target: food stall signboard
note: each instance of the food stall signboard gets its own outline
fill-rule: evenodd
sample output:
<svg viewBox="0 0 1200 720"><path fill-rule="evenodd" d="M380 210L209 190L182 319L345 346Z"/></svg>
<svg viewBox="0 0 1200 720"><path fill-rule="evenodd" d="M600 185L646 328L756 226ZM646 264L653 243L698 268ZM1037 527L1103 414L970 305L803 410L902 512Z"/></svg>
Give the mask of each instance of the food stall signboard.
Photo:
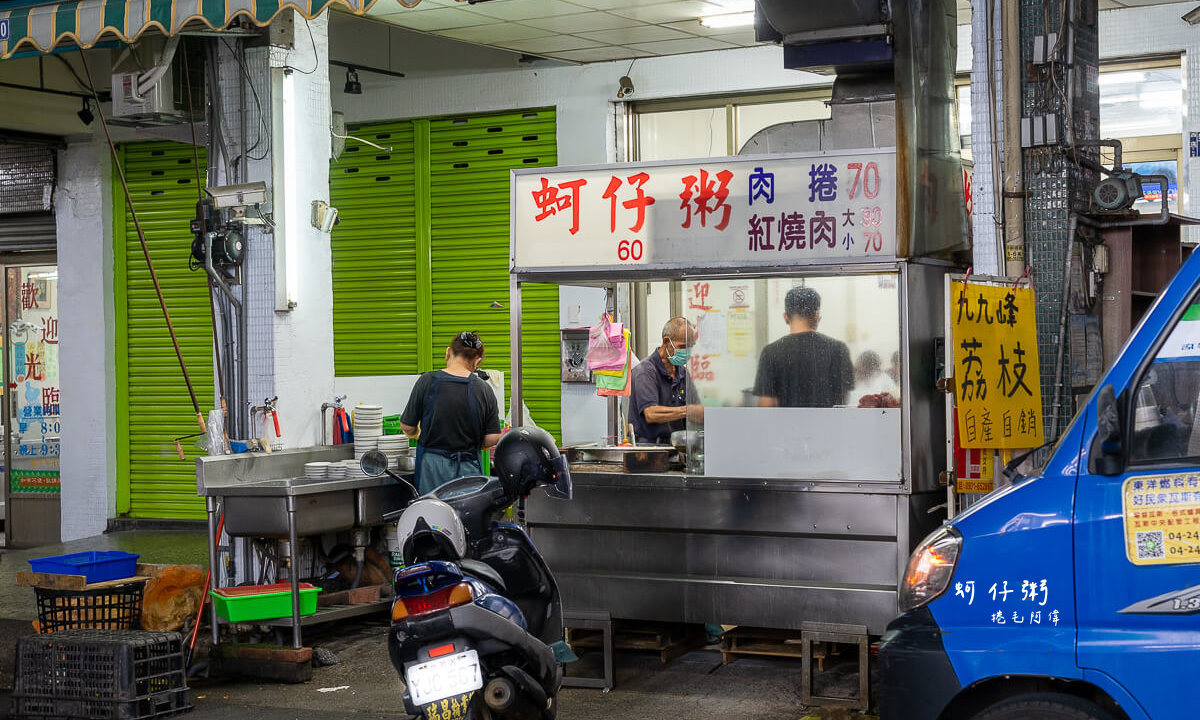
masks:
<svg viewBox="0 0 1200 720"><path fill-rule="evenodd" d="M513 271L590 267L734 267L799 264L819 260L895 257L896 185L894 151L865 150L815 154L703 159L686 161L520 170L512 174Z"/></svg>
<svg viewBox="0 0 1200 720"><path fill-rule="evenodd" d="M1042 446L1041 410L1042 406L1033 288L953 281L949 298L958 438L962 448L1024 449Z"/></svg>

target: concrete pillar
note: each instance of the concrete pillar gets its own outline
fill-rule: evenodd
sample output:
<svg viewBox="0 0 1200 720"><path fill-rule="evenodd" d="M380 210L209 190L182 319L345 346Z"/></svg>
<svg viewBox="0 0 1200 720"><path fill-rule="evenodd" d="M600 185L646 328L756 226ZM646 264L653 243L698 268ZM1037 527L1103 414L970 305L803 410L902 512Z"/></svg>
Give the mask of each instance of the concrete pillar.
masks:
<svg viewBox="0 0 1200 720"><path fill-rule="evenodd" d="M279 417L285 443L290 447L313 445L320 441L320 404L334 397L333 321L330 234L312 226L312 202L329 200L329 178L331 105L328 65L328 13L304 23L300 18L294 24L294 41L289 52L273 47L271 56L273 151L273 185L275 229L275 319L273 331L274 349L274 392L279 398Z"/></svg>
<svg viewBox="0 0 1200 720"><path fill-rule="evenodd" d="M101 140L70 145L59 154L59 182L55 200L58 243L59 305L59 365L62 413L61 426L61 537L64 542L104 533L108 518L115 516L116 486L115 447L116 438L115 405L113 274L112 232L111 161L108 146Z"/></svg>

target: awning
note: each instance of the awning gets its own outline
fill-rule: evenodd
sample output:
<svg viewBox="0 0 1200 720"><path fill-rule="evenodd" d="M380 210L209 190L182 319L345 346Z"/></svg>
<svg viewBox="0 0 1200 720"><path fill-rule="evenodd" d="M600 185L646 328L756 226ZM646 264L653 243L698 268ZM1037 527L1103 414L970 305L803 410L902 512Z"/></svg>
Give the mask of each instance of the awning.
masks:
<svg viewBox="0 0 1200 720"><path fill-rule="evenodd" d="M91 47L100 42L115 40L131 42L150 29L172 36L186 29L222 29L237 16L245 16L259 26L267 25L280 11L290 8L311 19L332 5L339 4L355 14L364 14L376 0L70 0L56 3L0 2L0 59L7 59L16 53L34 51L46 52L63 47ZM400 4L413 5L412 0Z"/></svg>

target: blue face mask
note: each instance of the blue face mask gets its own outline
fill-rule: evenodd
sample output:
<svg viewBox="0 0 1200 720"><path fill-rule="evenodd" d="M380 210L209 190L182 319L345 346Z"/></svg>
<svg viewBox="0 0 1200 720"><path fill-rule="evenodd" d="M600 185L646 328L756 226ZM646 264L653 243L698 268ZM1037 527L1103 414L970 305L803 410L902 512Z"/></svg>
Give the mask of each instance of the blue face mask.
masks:
<svg viewBox="0 0 1200 720"><path fill-rule="evenodd" d="M669 360L674 366L682 366L686 365L690 356L690 348L676 348ZM674 342L670 340L672 347L675 347Z"/></svg>

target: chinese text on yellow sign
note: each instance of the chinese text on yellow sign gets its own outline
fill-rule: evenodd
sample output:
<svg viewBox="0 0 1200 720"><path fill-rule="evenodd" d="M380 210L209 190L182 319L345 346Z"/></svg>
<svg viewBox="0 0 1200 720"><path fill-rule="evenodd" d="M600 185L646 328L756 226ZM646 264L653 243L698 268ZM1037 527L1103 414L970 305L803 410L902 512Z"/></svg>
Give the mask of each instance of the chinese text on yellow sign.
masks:
<svg viewBox="0 0 1200 720"><path fill-rule="evenodd" d="M1127 558L1136 565L1176 564L1200 562L1200 474L1192 473L1131 477L1125 480L1123 491L1124 520Z"/></svg>
<svg viewBox="0 0 1200 720"><path fill-rule="evenodd" d="M951 332L959 440L962 447L1012 449L1037 447L1043 444L1041 422L1041 396L1033 289L957 282L951 282L950 306Z"/></svg>

